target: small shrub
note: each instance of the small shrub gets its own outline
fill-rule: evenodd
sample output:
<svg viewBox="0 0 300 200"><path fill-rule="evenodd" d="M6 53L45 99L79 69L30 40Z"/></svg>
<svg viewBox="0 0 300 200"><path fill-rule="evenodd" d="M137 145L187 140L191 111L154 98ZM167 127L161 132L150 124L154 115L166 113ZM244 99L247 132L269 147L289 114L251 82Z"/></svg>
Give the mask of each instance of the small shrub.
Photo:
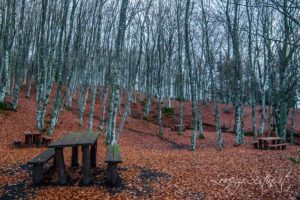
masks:
<svg viewBox="0 0 300 200"><path fill-rule="evenodd" d="M12 103L6 102L1 103L0 101L0 110L3 111L14 111Z"/></svg>
<svg viewBox="0 0 300 200"><path fill-rule="evenodd" d="M5 111L9 110L8 109L8 106L6 102L1 103L0 101L0 110Z"/></svg>
<svg viewBox="0 0 300 200"><path fill-rule="evenodd" d="M68 111L72 111L72 108L70 106L66 105L65 104L65 109Z"/></svg>
<svg viewBox="0 0 300 200"><path fill-rule="evenodd" d="M149 122L151 120L149 118L144 116L143 119L145 121Z"/></svg>
<svg viewBox="0 0 300 200"><path fill-rule="evenodd" d="M294 164L300 164L300 160L292 157L288 157L289 160Z"/></svg>
<svg viewBox="0 0 300 200"><path fill-rule="evenodd" d="M183 102L190 101L187 99L183 98ZM179 98L175 98L176 101L180 101L180 98L178 97Z"/></svg>
<svg viewBox="0 0 300 200"><path fill-rule="evenodd" d="M222 111L227 114L231 112L229 108L226 108Z"/></svg>
<svg viewBox="0 0 300 200"><path fill-rule="evenodd" d="M245 134L243 135L248 136L254 136L254 135L253 131L248 131L243 133Z"/></svg>
<svg viewBox="0 0 300 200"><path fill-rule="evenodd" d="M203 135L199 135L199 139L205 139L205 136Z"/></svg>
<svg viewBox="0 0 300 200"><path fill-rule="evenodd" d="M174 114L174 109L172 108L165 108L167 107L163 108L162 112L164 113L167 118L172 117L170 116Z"/></svg>
<svg viewBox="0 0 300 200"><path fill-rule="evenodd" d="M43 128L40 130L42 133L46 133L47 132L47 128Z"/></svg>

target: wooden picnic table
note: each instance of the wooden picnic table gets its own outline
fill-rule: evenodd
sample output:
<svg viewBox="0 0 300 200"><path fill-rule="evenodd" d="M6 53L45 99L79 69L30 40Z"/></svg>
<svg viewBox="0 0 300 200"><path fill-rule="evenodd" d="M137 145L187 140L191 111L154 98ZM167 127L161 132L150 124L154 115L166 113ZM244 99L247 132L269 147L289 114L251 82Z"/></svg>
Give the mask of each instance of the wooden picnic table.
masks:
<svg viewBox="0 0 300 200"><path fill-rule="evenodd" d="M32 144L36 144L36 146L39 146L41 142L41 136L42 134L40 132L36 131L31 132L27 131L24 132L25 138L25 144L29 145L30 147Z"/></svg>
<svg viewBox="0 0 300 200"><path fill-rule="evenodd" d="M55 160L58 172L59 179L59 183L63 185L67 183L66 169L64 160L63 149L66 147L72 147L72 167L78 166L78 147L81 146L82 150L82 162L83 184L88 185L91 179L90 176L90 171L91 167L96 167L97 140L100 134L101 133L96 133L92 132L88 133L72 132L57 141L52 143L47 146L50 148L55 148Z"/></svg>
<svg viewBox="0 0 300 200"><path fill-rule="evenodd" d="M259 149L268 149L268 147L270 141L273 145L278 144L281 142L281 138L279 137L260 137L259 139L258 137L259 145Z"/></svg>

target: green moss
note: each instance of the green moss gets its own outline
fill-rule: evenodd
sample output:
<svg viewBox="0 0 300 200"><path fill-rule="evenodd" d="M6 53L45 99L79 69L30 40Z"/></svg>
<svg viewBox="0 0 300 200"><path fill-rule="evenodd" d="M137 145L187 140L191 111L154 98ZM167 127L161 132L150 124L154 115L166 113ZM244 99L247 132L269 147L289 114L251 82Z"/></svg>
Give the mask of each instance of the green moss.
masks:
<svg viewBox="0 0 300 200"><path fill-rule="evenodd" d="M120 148L118 144L113 144L115 145L108 145L108 148L112 151L116 153L119 153L120 152Z"/></svg>
<svg viewBox="0 0 300 200"><path fill-rule="evenodd" d="M173 108L168 108L164 107L162 111L168 119L170 117L175 113Z"/></svg>
<svg viewBox="0 0 300 200"><path fill-rule="evenodd" d="M254 135L253 131L248 131L243 133L245 134L243 135L248 136L254 136Z"/></svg>

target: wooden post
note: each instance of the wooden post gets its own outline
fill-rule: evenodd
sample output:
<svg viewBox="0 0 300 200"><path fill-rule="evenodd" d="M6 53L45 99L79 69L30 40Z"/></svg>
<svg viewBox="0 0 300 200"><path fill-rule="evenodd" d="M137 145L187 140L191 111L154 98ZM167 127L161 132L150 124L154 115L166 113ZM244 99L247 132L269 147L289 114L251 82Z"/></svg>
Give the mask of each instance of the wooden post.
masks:
<svg viewBox="0 0 300 200"><path fill-rule="evenodd" d="M25 135L25 142L24 142L26 146L28 143L28 137L29 136Z"/></svg>
<svg viewBox="0 0 300 200"><path fill-rule="evenodd" d="M43 164L34 164L33 167L33 184L37 184L41 182L43 178Z"/></svg>
<svg viewBox="0 0 300 200"><path fill-rule="evenodd" d="M90 182L90 172L91 164L90 159L89 146L87 145L83 145L82 148L82 160L83 164L82 168L83 178L83 183L84 185L88 185Z"/></svg>
<svg viewBox="0 0 300 200"><path fill-rule="evenodd" d="M66 170L64 159L63 150L63 148L55 148L55 157L57 169L58 172L59 184L64 185L67 183Z"/></svg>
<svg viewBox="0 0 300 200"><path fill-rule="evenodd" d="M97 152L97 140L91 147L91 155L90 153L91 166L92 168L96 167Z"/></svg>
<svg viewBox="0 0 300 200"><path fill-rule="evenodd" d="M27 138L28 136L27 141L29 146L31 146L33 142L33 136L31 135L26 135Z"/></svg>
<svg viewBox="0 0 300 200"><path fill-rule="evenodd" d="M75 167L79 166L78 161L78 146L74 146L73 148L72 146L72 165L70 166Z"/></svg>
<svg viewBox="0 0 300 200"><path fill-rule="evenodd" d="M267 150L268 148L268 141L264 141L264 149Z"/></svg>
<svg viewBox="0 0 300 200"><path fill-rule="evenodd" d="M259 149L260 149L264 148L262 146L262 140L259 140Z"/></svg>
<svg viewBox="0 0 300 200"><path fill-rule="evenodd" d="M107 180L109 185L114 186L115 186L115 185L117 181L118 176L117 169L117 163L109 162L108 161L107 170Z"/></svg>
<svg viewBox="0 0 300 200"><path fill-rule="evenodd" d="M34 136L35 140L34 138L36 146L39 147L41 143L41 135L36 135Z"/></svg>

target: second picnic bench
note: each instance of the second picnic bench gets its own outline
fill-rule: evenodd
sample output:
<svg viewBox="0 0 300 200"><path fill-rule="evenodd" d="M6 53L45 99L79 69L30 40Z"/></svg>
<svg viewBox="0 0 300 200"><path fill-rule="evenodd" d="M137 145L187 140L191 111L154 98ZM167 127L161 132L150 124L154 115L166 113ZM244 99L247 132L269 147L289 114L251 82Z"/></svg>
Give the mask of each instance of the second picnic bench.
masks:
<svg viewBox="0 0 300 200"><path fill-rule="evenodd" d="M121 159L120 149L118 145L108 145L106 149L105 160L105 161L107 164L107 180L108 184L112 185L112 186L116 185L117 181L119 177L117 170L117 165L120 163L122 163L122 157Z"/></svg>

